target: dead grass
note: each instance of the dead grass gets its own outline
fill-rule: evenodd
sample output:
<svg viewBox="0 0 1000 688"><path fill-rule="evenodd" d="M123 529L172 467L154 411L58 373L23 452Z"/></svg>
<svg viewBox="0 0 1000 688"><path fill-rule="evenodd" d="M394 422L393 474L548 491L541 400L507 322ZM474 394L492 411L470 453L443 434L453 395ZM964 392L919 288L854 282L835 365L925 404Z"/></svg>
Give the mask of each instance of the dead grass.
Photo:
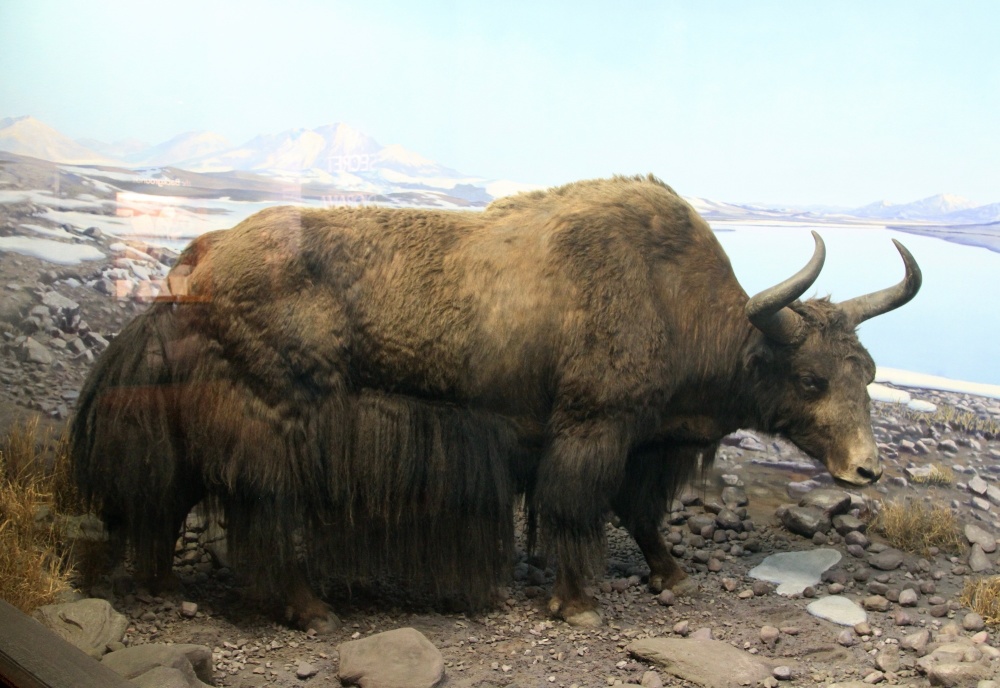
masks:
<svg viewBox="0 0 1000 688"><path fill-rule="evenodd" d="M66 558L60 549L61 534L56 515L60 507L68 508L78 501L69 479L65 439L53 441L46 435L40 435L37 421L17 424L0 443L0 598L26 612L54 601L59 593L69 588L68 578L71 573Z"/></svg>
<svg viewBox="0 0 1000 688"><path fill-rule="evenodd" d="M995 418L981 416L969 411L962 410L947 404L939 404L934 412L929 413L912 410L903 405L899 406L898 414L911 421L925 423L938 428L964 432L970 434L982 433L986 436L996 437L1000 435L1000 425Z"/></svg>
<svg viewBox="0 0 1000 688"><path fill-rule="evenodd" d="M911 478L911 482L926 485L930 485L947 486L952 484L955 480L954 472L951 468L932 465L927 475L915 475Z"/></svg>
<svg viewBox="0 0 1000 688"><path fill-rule="evenodd" d="M944 552L959 554L963 549L962 533L956 517L949 508L942 506L927 506L923 501L909 500L884 503L871 525L873 530L883 536L893 547L905 551L926 556L931 548L935 547Z"/></svg>
<svg viewBox="0 0 1000 688"><path fill-rule="evenodd" d="M960 597L960 603L964 606L979 614L989 625L1000 625L1000 576L967 579Z"/></svg>

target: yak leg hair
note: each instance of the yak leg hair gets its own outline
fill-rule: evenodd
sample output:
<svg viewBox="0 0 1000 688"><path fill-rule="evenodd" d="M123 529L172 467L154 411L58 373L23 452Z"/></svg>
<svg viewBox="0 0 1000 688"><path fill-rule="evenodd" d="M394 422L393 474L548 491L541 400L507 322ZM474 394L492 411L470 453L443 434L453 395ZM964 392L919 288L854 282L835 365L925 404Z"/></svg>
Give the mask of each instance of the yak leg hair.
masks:
<svg viewBox="0 0 1000 688"><path fill-rule="evenodd" d="M672 588L687 577L671 555L659 531L663 519L674 496L694 475L699 469L705 470L715 453L715 447L693 444L657 444L640 448L630 454L621 487L612 501L612 507L640 548L650 568L649 587L653 593Z"/></svg>
<svg viewBox="0 0 1000 688"><path fill-rule="evenodd" d="M621 480L627 457L627 430L616 422L570 426L552 440L539 468L532 500L537 513L541 542L544 549L555 555L558 565L557 577L549 607L551 612L575 623L589 625L600 621L596 613L596 601L584 592L585 582L604 568L604 522L609 505L608 500Z"/></svg>
<svg viewBox="0 0 1000 688"><path fill-rule="evenodd" d="M81 391L77 414L71 428L71 456L75 481L84 500L95 508L106 523L113 550L123 554L125 542L131 544L141 576L155 587L171 571L175 542L187 513L201 498L205 490L198 471L186 463L177 425L177 402L182 389L173 383L164 348L176 335L171 311L156 307L129 324L110 344Z"/></svg>
<svg viewBox="0 0 1000 688"><path fill-rule="evenodd" d="M351 435L342 453L331 459L329 481L332 508L326 510L327 527L309 538L314 575L360 581L387 574L463 608L477 608L490 602L496 587L507 579L513 559L513 514L517 465L523 463L516 429L508 420L493 414L402 395L366 390L351 396Z"/></svg>

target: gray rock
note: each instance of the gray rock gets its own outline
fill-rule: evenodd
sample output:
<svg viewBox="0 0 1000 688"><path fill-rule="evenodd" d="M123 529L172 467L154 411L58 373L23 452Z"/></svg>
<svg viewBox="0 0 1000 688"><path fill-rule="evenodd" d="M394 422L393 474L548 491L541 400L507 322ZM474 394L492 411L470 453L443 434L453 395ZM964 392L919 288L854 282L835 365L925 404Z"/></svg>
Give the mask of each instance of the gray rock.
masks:
<svg viewBox="0 0 1000 688"><path fill-rule="evenodd" d="M54 357L47 347L31 337L27 337L18 350L18 357L21 361L46 365L53 363Z"/></svg>
<svg viewBox="0 0 1000 688"><path fill-rule="evenodd" d="M742 521L736 513L730 509L724 508L716 515L716 525L725 530L741 531L743 527Z"/></svg>
<svg viewBox="0 0 1000 688"><path fill-rule="evenodd" d="M807 480L805 481L795 481L789 482L786 486L786 492L790 498L798 500L809 492L820 487L821 485L817 480Z"/></svg>
<svg viewBox="0 0 1000 688"><path fill-rule="evenodd" d="M886 598L880 595L873 595L865 598L862 603L864 608L869 611L886 612L890 606L890 601Z"/></svg>
<svg viewBox="0 0 1000 688"><path fill-rule="evenodd" d="M308 662L302 661L297 664L296 671L296 677L301 680L304 680L310 678L318 673L318 669Z"/></svg>
<svg viewBox="0 0 1000 688"><path fill-rule="evenodd" d="M876 665L882 672L897 672L900 667L900 655L898 647L894 645L886 645L884 649L876 655Z"/></svg>
<svg viewBox="0 0 1000 688"><path fill-rule="evenodd" d="M93 657L99 658L105 653L108 643L121 641L128 626L128 621L125 616L115 611L107 601L102 599L86 599L75 602L42 606L35 610L33 616L55 633Z"/></svg>
<svg viewBox="0 0 1000 688"><path fill-rule="evenodd" d="M788 508L783 514L782 521L786 528L791 531L810 538L817 532L824 532L830 528L831 524L829 516L822 510L816 507L793 506Z"/></svg>
<svg viewBox="0 0 1000 688"><path fill-rule="evenodd" d="M971 548L968 564L970 569L975 573L981 573L992 568L991 562L984 552L982 547L978 544L974 544Z"/></svg>
<svg viewBox="0 0 1000 688"><path fill-rule="evenodd" d="M727 486L722 491L721 497L725 505L732 509L749 505L749 499L746 492L743 488L735 486Z"/></svg>
<svg viewBox="0 0 1000 688"><path fill-rule="evenodd" d="M715 516L708 514L697 514L688 519L688 527L692 534L701 534L703 528L715 525Z"/></svg>
<svg viewBox="0 0 1000 688"><path fill-rule="evenodd" d="M655 664L665 672L696 685L723 688L737 688L744 685L754 685L770 677L777 662L772 663L736 648L723 641L674 638L651 638L634 642L626 648L629 653L641 660Z"/></svg>
<svg viewBox="0 0 1000 688"><path fill-rule="evenodd" d="M964 630L972 632L977 632L981 630L985 627L985 622L983 618L980 614L973 612L969 612L963 617L962 626Z"/></svg>
<svg viewBox="0 0 1000 688"><path fill-rule="evenodd" d="M78 303L62 295L55 291L48 291L42 297L42 304L54 315L61 313L74 312L79 312L80 306Z"/></svg>
<svg viewBox="0 0 1000 688"><path fill-rule="evenodd" d="M904 559L903 552L890 548L869 556L869 564L874 568L885 571L891 571L897 569L902 563Z"/></svg>
<svg viewBox="0 0 1000 688"><path fill-rule="evenodd" d="M978 544L985 553L991 553L995 551L997 546L996 538L982 528L974 524L967 524L964 528L964 533L966 538L970 544Z"/></svg>
<svg viewBox="0 0 1000 688"><path fill-rule="evenodd" d="M645 671L641 681L641 686L644 688L663 688L663 683L658 673L654 671Z"/></svg>
<svg viewBox="0 0 1000 688"><path fill-rule="evenodd" d="M821 488L812 491L805 495L799 503L799 506L806 507L815 507L820 509L830 517L845 513L850 509L851 503L851 497L846 491L830 488Z"/></svg>
<svg viewBox="0 0 1000 688"><path fill-rule="evenodd" d="M927 664L924 669L920 667L923 660L918 661L918 666L927 676L932 686L943 686L947 687L970 686L976 685L979 681L991 678L992 673L988 667L976 662L935 662Z"/></svg>
<svg viewBox="0 0 1000 688"><path fill-rule="evenodd" d="M899 645L904 649L912 651L921 656L925 653L929 643L930 637L930 630L924 629L904 636Z"/></svg>
<svg viewBox="0 0 1000 688"><path fill-rule="evenodd" d="M850 514L838 514L832 518L832 524L837 533L845 537L850 534L856 532L864 532L867 528L867 523L856 517Z"/></svg>
<svg viewBox="0 0 1000 688"><path fill-rule="evenodd" d="M122 676L141 685L158 686L153 679L162 679L176 671L183 679L185 687L200 688L213 683L213 663L211 650L206 646L190 644L165 645L161 644L149 644L130 647L110 653L103 658L101 662ZM174 671L167 674L158 669L169 668ZM152 677L146 676L152 672Z"/></svg>
<svg viewBox="0 0 1000 688"><path fill-rule="evenodd" d="M1000 505L1000 488L995 485L989 485L986 492L986 497L992 504L996 505Z"/></svg>
<svg viewBox="0 0 1000 688"><path fill-rule="evenodd" d="M913 588L907 588L900 592L897 600L901 607L913 607L917 605L919 599L919 595Z"/></svg>
<svg viewBox="0 0 1000 688"><path fill-rule="evenodd" d="M157 666L129 681L138 688L198 688L208 685L198 681L193 685L188 679L184 672L175 668L162 666Z"/></svg>
<svg viewBox="0 0 1000 688"><path fill-rule="evenodd" d="M985 480L978 476L974 476L968 483L968 490L973 493L981 496L986 494L988 484Z"/></svg>
<svg viewBox="0 0 1000 688"><path fill-rule="evenodd" d="M849 629L844 629L838 634L837 643L844 647L852 647L858 643L858 639L854 631Z"/></svg>
<svg viewBox="0 0 1000 688"><path fill-rule="evenodd" d="M340 660L339 676L342 682L367 688L430 688L439 684L444 679L444 663L442 655L424 635L412 628L401 628L341 644L339 648Z"/></svg>

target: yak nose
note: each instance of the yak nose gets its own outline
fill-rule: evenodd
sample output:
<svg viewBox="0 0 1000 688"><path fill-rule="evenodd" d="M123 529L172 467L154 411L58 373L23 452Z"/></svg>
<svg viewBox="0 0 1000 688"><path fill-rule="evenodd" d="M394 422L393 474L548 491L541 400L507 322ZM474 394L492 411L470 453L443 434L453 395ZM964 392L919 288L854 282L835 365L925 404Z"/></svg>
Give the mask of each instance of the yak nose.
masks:
<svg viewBox="0 0 1000 688"><path fill-rule="evenodd" d="M876 483L881 477L883 472L882 467L875 463L875 468L873 469L861 466L857 467L856 471L861 478L866 482L872 484Z"/></svg>

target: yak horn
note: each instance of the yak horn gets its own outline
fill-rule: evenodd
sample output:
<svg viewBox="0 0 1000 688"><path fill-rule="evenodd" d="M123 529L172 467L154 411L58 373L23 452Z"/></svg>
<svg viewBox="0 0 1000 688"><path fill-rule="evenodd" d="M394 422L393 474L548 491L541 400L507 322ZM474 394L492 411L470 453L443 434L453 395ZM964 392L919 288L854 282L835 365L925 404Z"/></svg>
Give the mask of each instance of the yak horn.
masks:
<svg viewBox="0 0 1000 688"><path fill-rule="evenodd" d="M753 296L746 305L745 312L751 323L770 339L782 343L793 343L798 339L802 326L801 317L786 307L802 295L814 282L822 269L825 258L825 245L821 237L813 230L812 234L815 241L814 254L806 266L790 278Z"/></svg>
<svg viewBox="0 0 1000 688"><path fill-rule="evenodd" d="M916 295L922 284L922 273L917 263L910 253L899 241L892 239L905 264L905 275L902 281L892 287L888 288L866 295L854 298L839 304L840 309L846 314L849 321L855 326L869 319L900 307L908 302Z"/></svg>

